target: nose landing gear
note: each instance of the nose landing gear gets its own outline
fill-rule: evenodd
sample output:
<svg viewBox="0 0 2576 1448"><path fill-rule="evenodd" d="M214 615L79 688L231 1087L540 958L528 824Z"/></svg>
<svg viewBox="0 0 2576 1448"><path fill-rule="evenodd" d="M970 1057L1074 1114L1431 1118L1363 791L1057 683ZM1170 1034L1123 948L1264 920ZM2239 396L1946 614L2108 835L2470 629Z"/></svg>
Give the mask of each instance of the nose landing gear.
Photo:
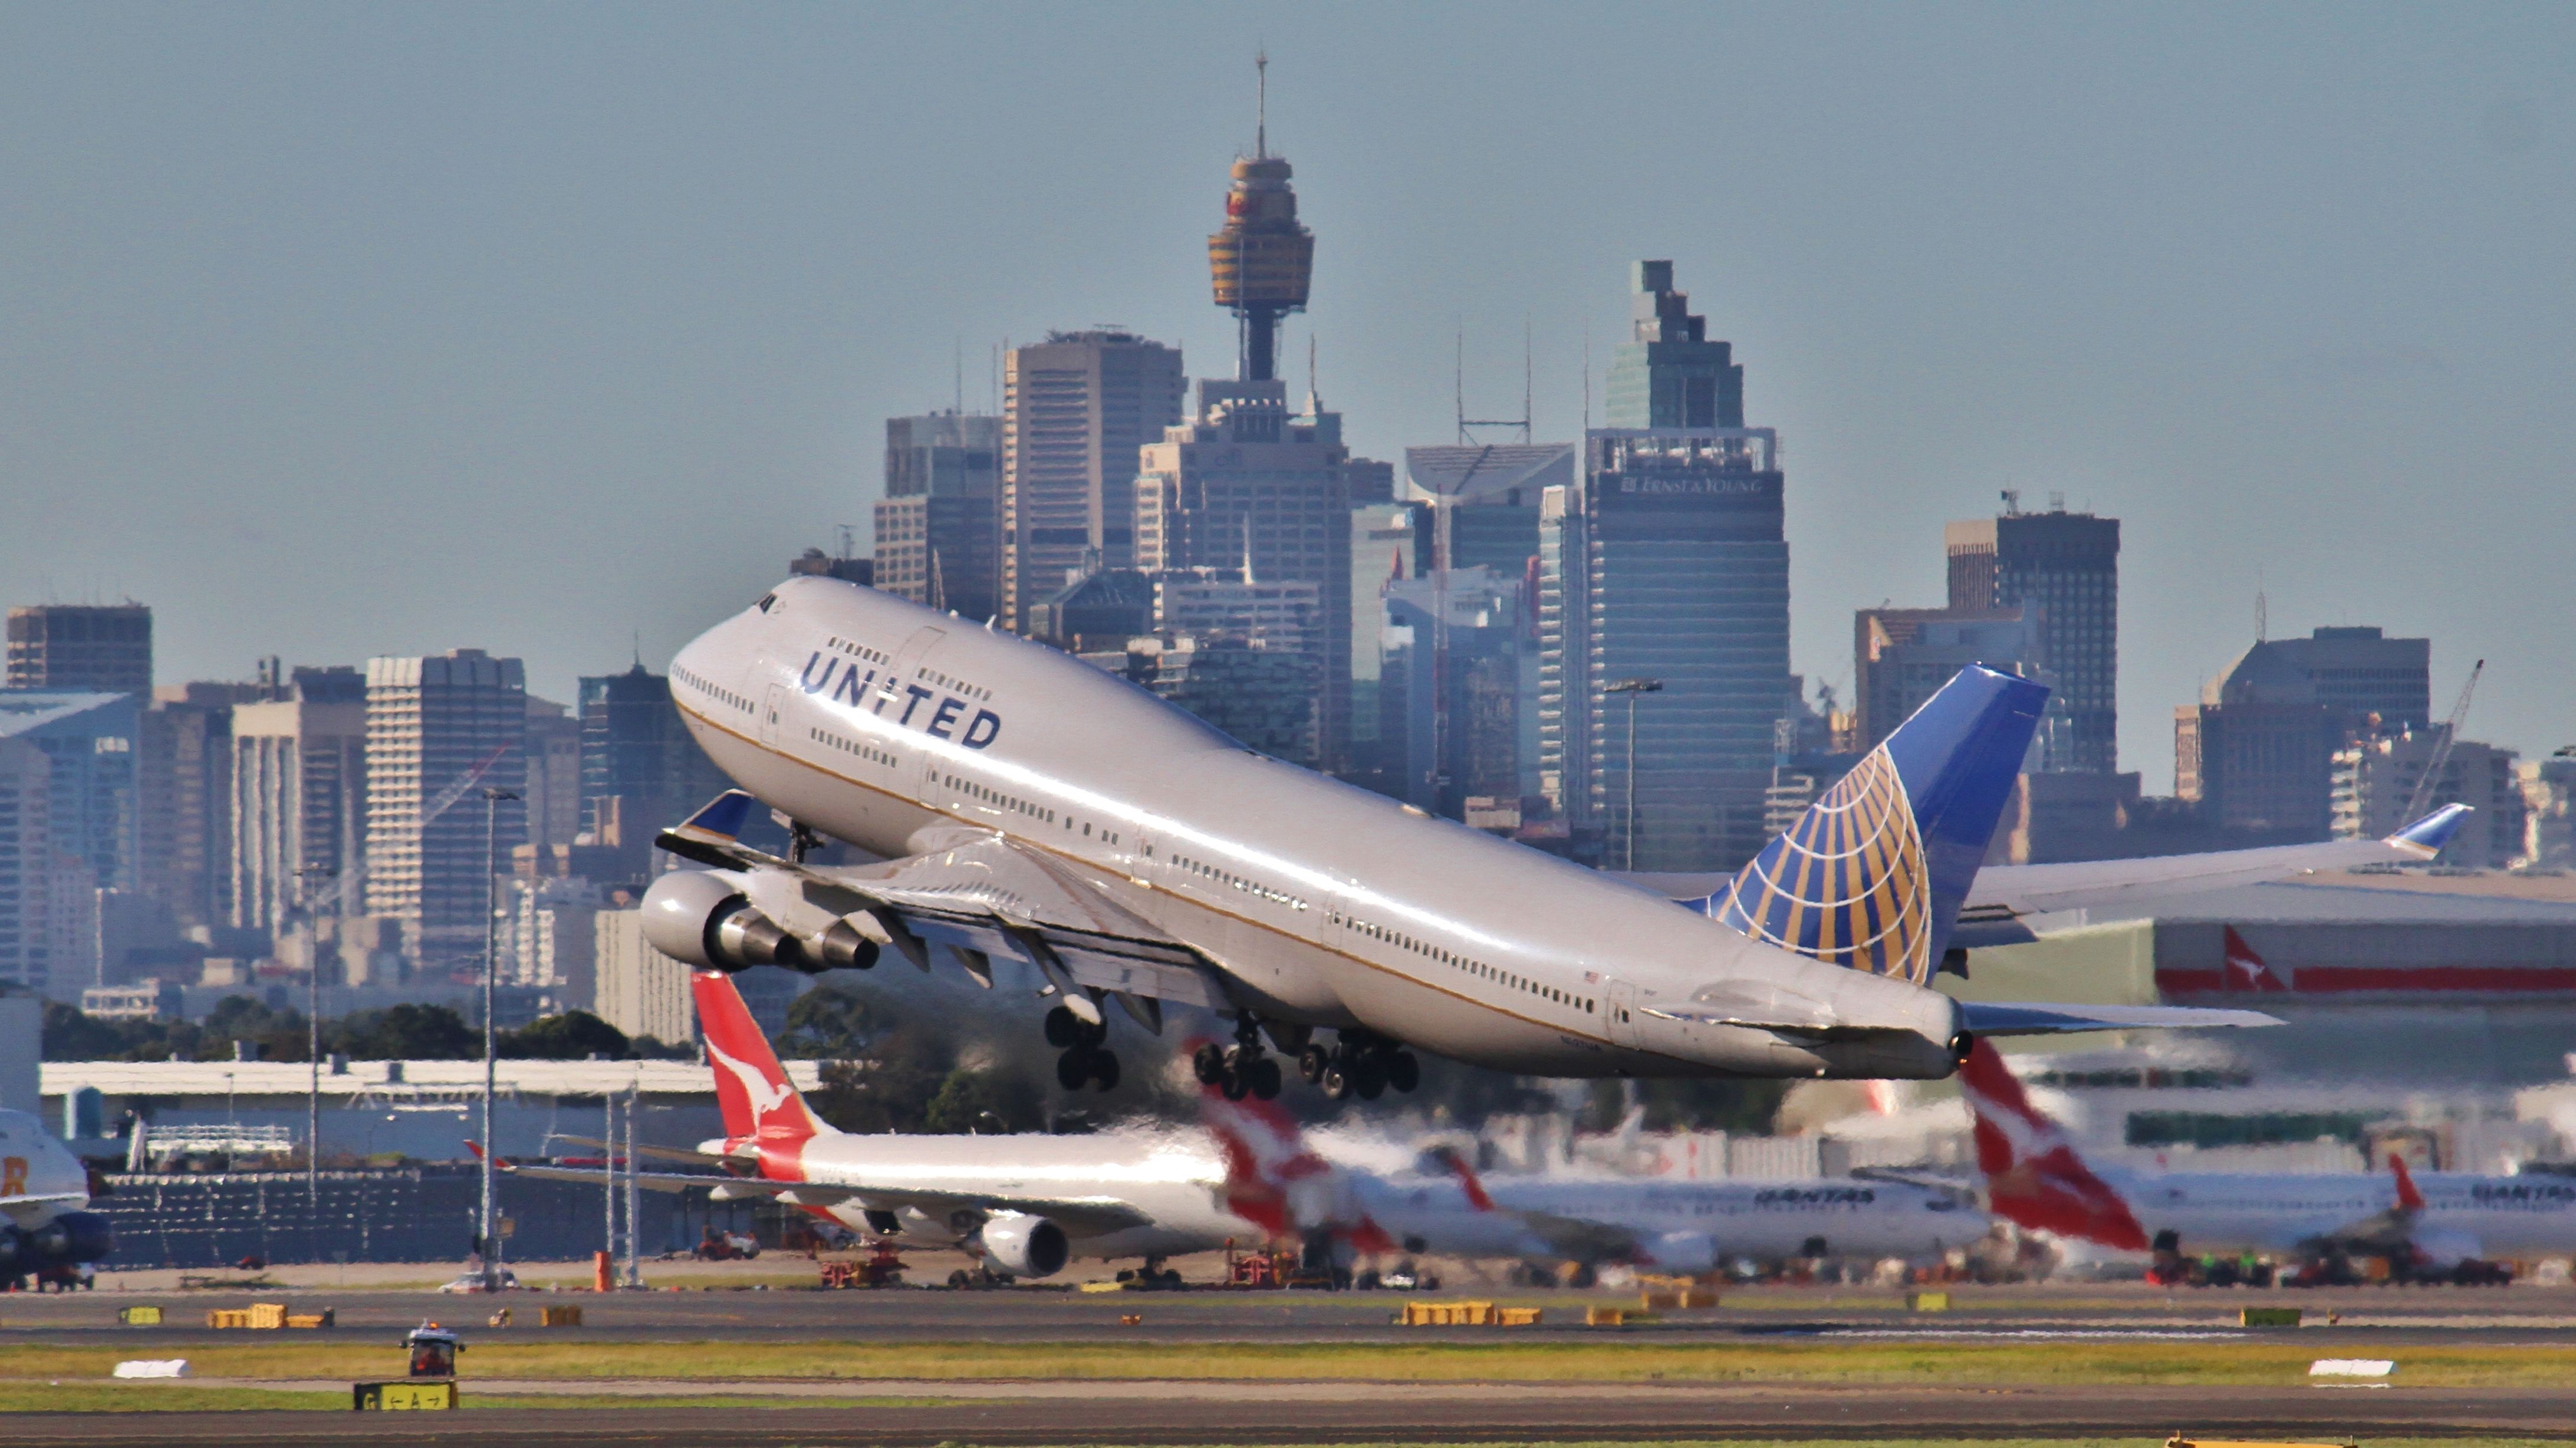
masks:
<svg viewBox="0 0 2576 1448"><path fill-rule="evenodd" d="M1120 1065L1114 1053L1104 1048L1107 1026L1088 1023L1060 1004L1046 1014L1044 1026L1047 1043L1061 1049L1056 1072L1060 1086L1067 1091L1080 1091L1086 1083L1095 1083L1101 1092L1113 1090L1120 1080Z"/></svg>
<svg viewBox="0 0 2576 1448"><path fill-rule="evenodd" d="M1217 1087L1228 1101L1241 1101L1248 1095L1266 1101L1277 1097L1284 1079L1278 1061L1264 1052L1257 1037L1257 1023L1248 1015L1239 1019L1235 1045L1223 1048L1213 1043L1203 1044L1193 1056L1193 1069L1202 1084Z"/></svg>

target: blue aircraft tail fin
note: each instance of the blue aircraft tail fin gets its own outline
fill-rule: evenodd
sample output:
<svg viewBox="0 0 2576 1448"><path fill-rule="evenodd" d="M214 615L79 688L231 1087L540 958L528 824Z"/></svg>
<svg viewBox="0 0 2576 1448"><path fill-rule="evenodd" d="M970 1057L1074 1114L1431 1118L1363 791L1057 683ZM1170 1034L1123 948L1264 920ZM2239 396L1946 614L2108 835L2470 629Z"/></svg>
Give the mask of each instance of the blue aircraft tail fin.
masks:
<svg viewBox="0 0 2576 1448"><path fill-rule="evenodd" d="M1736 875L1725 890L1692 904L1748 936L1830 963L1926 984L1936 968L2021 766L2049 692L2043 685L1973 665L1942 688Z"/></svg>

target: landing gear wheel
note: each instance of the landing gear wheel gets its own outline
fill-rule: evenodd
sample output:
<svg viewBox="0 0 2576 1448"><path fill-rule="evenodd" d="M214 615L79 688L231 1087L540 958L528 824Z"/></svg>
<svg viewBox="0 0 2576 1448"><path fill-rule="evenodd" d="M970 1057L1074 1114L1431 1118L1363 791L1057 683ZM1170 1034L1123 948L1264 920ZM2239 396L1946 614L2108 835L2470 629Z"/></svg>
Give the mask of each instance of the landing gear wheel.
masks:
<svg viewBox="0 0 2576 1448"><path fill-rule="evenodd" d="M1356 1062L1350 1072L1354 1090L1364 1101L1373 1101L1382 1096L1388 1084L1388 1075L1384 1059L1376 1053L1370 1053Z"/></svg>
<svg viewBox="0 0 2576 1448"><path fill-rule="evenodd" d="M1200 1084L1213 1086L1221 1084L1224 1078L1226 1066L1225 1051L1214 1043L1206 1043L1197 1048L1192 1057L1192 1066Z"/></svg>
<svg viewBox="0 0 2576 1448"><path fill-rule="evenodd" d="M1411 1052L1399 1050L1390 1056L1386 1064L1387 1083L1399 1093L1411 1094L1420 1085L1420 1063Z"/></svg>
<svg viewBox="0 0 2576 1448"><path fill-rule="evenodd" d="M1240 1102L1250 1093L1251 1085L1247 1072L1229 1064L1218 1087L1225 1099L1231 1102Z"/></svg>
<svg viewBox="0 0 2576 1448"><path fill-rule="evenodd" d="M1331 1063L1331 1053L1321 1043L1309 1043L1300 1054L1298 1064L1301 1076L1310 1084L1321 1084Z"/></svg>
<svg viewBox="0 0 2576 1448"><path fill-rule="evenodd" d="M1069 1008L1059 1005L1050 1010L1044 1018L1045 1037L1049 1045L1062 1049L1073 1048L1084 1044L1085 1024Z"/></svg>
<svg viewBox="0 0 2576 1448"><path fill-rule="evenodd" d="M1120 1080L1120 1068L1118 1060L1114 1053L1106 1050L1096 1050L1089 1053L1088 1073L1100 1092L1106 1093L1114 1089Z"/></svg>
<svg viewBox="0 0 2576 1448"><path fill-rule="evenodd" d="M1249 1075L1250 1092L1256 1098L1266 1101L1275 1099L1283 1086L1283 1073L1276 1059L1264 1056L1252 1065Z"/></svg>
<svg viewBox="0 0 2576 1448"><path fill-rule="evenodd" d="M1346 1100L1352 1094L1353 1081L1341 1061L1335 1060L1328 1063L1319 1083L1328 1097L1336 1102Z"/></svg>
<svg viewBox="0 0 2576 1448"><path fill-rule="evenodd" d="M1056 1067L1056 1075L1060 1086L1067 1091L1079 1091L1093 1074L1092 1052L1080 1045L1061 1052Z"/></svg>

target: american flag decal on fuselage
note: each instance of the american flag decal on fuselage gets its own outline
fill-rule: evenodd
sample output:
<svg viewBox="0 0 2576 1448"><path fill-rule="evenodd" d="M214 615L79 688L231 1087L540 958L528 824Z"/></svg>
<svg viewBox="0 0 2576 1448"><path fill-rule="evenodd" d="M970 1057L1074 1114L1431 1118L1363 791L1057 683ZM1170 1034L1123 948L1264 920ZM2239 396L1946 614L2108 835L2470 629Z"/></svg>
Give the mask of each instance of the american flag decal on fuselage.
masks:
<svg viewBox="0 0 2576 1448"><path fill-rule="evenodd" d="M1772 840L1731 882L1714 914L1746 935L1830 963L1925 984L1930 978L1931 907L1929 870L1914 811L1896 767L1883 746L1868 755L1808 810L1793 829Z"/></svg>

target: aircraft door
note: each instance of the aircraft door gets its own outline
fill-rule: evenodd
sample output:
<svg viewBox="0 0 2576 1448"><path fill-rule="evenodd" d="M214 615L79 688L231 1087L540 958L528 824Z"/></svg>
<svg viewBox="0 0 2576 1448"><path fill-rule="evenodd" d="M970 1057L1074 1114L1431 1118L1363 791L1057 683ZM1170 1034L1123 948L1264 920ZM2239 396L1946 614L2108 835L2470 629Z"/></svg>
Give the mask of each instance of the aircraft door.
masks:
<svg viewBox="0 0 2576 1448"><path fill-rule="evenodd" d="M1639 1045L1639 1034L1635 1016L1635 989L1632 983L1610 978L1605 984L1605 1014L1611 1038L1615 1044L1633 1049Z"/></svg>
<svg viewBox="0 0 2576 1448"><path fill-rule="evenodd" d="M895 654L870 702L871 713L899 726L896 732L905 775L910 779L915 797L925 804L936 804L925 734L919 734L921 697L910 692L926 659L946 637L944 629L925 627L916 630Z"/></svg>
<svg viewBox="0 0 2576 1448"><path fill-rule="evenodd" d="M768 685L759 718L761 742L766 746L776 747L781 734L783 712L786 707L787 684L774 682Z"/></svg>

